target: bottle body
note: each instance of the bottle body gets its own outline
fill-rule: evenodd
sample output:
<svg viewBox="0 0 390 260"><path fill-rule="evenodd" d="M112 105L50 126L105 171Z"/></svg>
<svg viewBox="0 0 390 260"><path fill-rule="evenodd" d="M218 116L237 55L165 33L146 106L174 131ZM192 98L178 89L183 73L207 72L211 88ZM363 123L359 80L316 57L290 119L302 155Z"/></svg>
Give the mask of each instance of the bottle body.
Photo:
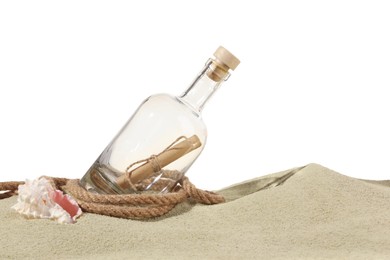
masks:
<svg viewBox="0 0 390 260"><path fill-rule="evenodd" d="M201 115L188 106L180 97L176 97L165 94L152 95L144 101L130 119L101 154L85 175L81 180L81 184L89 191L100 193L133 193L139 191L155 191L153 185L159 180L158 192L163 192L170 191L177 183L199 155L203 149L206 141L207 133L206 127L202 120ZM153 159L153 156L160 154L171 145L194 136L197 140L198 144L196 148L186 153L179 158L162 167L151 174L147 174L144 179L137 183L128 184L126 179L122 180L124 184L118 183L121 177L126 178L130 171L136 169ZM127 168L136 162L140 162L139 165L134 165L133 169ZM170 176L163 175L169 173Z"/></svg>
<svg viewBox="0 0 390 260"><path fill-rule="evenodd" d="M207 132L201 117L201 111L205 104L219 87L230 75L229 71L235 69L239 63L238 59L221 46L214 54L215 59L209 59L204 67L187 90L179 97L163 94L153 95L146 99L97 159L80 181L80 183L86 190L97 193L110 194L116 194L146 192L168 192L174 189L181 180L188 169L201 153L206 142Z"/></svg>

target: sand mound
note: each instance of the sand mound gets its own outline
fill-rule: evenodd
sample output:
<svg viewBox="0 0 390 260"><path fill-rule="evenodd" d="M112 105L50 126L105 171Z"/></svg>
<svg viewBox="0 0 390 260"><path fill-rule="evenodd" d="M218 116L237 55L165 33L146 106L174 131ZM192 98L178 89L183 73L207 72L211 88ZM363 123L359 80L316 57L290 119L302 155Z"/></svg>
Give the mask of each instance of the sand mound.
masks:
<svg viewBox="0 0 390 260"><path fill-rule="evenodd" d="M150 221L135 221L90 214L84 214L75 225L62 225L46 220L27 220L8 208L16 202L15 198L0 200L0 228L2 235L0 239L0 258L72 259L77 258L83 259L176 258L193 258L246 259L259 258L263 259L276 258L330 258L345 259L390 258L390 252L390 189L389 182L378 182L359 180L342 175L319 165L311 164L304 167L273 174L232 186L221 191L228 199L227 203L212 206L194 205L187 203L180 205L166 217Z"/></svg>

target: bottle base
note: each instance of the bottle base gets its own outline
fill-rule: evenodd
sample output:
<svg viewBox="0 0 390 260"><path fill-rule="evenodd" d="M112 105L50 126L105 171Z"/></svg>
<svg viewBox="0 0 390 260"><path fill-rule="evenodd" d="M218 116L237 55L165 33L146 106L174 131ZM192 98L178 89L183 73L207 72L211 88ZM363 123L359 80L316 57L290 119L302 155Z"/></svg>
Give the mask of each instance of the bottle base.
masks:
<svg viewBox="0 0 390 260"><path fill-rule="evenodd" d="M108 177L112 174L112 170L101 168L96 162L80 181L81 186L82 186L89 192L103 194L120 194L125 193Z"/></svg>

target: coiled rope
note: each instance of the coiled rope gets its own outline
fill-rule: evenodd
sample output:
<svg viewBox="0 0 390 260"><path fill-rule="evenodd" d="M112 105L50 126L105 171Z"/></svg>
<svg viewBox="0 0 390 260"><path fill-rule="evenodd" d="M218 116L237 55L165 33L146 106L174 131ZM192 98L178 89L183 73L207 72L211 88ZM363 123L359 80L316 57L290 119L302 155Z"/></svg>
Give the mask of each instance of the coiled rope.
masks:
<svg viewBox="0 0 390 260"><path fill-rule="evenodd" d="M174 191L168 193L146 194L133 194L113 195L97 194L89 192L80 185L78 179L55 178L43 176L50 181L55 189L61 190L69 194L76 199L81 209L86 212L122 218L135 219L145 219L162 216L172 210L176 205L185 201L191 199L199 203L208 205L221 203L225 201L223 196L216 193L199 189L192 184L187 177L183 177L176 187ZM18 186L25 182L0 182L0 191L6 191L0 194L0 200L17 194Z"/></svg>

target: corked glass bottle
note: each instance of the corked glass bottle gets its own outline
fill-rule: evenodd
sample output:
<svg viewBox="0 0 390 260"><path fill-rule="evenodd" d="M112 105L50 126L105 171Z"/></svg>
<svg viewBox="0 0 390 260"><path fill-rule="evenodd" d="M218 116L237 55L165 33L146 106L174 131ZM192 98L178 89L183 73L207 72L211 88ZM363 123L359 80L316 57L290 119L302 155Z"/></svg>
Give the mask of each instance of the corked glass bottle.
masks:
<svg viewBox="0 0 390 260"><path fill-rule="evenodd" d="M200 154L204 147L207 135L206 127L201 118L201 112L205 104L222 83L230 77L230 72L236 68L240 61L223 47L219 47L214 54L214 58L208 60L200 73L183 95L177 97L166 94L153 95L146 99L102 153L80 181L81 185L88 191L106 194L120 194L146 192L167 192L172 190L180 181L185 173Z"/></svg>

